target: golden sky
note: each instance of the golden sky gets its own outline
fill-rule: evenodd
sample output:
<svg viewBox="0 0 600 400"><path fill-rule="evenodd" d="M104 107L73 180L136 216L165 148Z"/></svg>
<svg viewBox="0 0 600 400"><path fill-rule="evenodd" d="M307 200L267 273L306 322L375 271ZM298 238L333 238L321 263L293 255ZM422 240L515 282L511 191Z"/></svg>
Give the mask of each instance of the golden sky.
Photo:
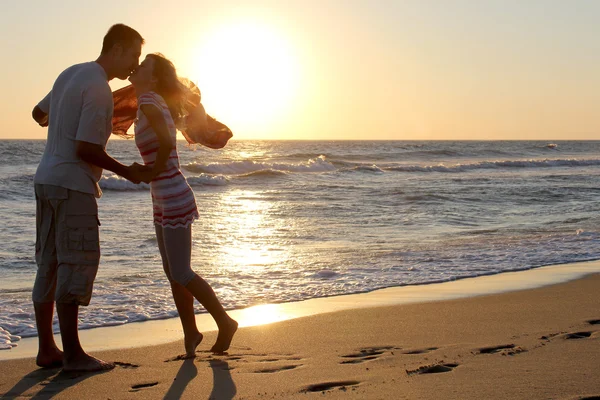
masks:
<svg viewBox="0 0 600 400"><path fill-rule="evenodd" d="M470 0L382 0L190 1L169 2L149 0L87 2L64 0L57 5L47 1L7 2L0 17L0 41L3 54L0 70L1 89L0 138L45 138L46 132L30 119L31 108L48 92L58 74L72 64L94 60L99 54L103 35L112 24L121 22L136 28L146 40L143 52L161 52L173 61L181 75L191 78L200 86L206 111L232 128L235 139L376 139L388 140L529 139L600 139L600 37L597 23L600 19L600 2L589 0L560 1ZM125 86L123 80L110 82L113 89Z"/></svg>

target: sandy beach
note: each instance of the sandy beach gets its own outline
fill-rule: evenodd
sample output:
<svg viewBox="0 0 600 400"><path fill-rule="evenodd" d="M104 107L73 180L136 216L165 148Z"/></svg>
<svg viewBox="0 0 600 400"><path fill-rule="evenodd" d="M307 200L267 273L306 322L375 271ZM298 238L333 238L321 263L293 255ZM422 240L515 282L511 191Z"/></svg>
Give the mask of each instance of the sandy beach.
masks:
<svg viewBox="0 0 600 400"><path fill-rule="evenodd" d="M215 332L207 332L195 359L182 360L183 346L181 341L151 346L93 352L96 356L118 363L113 371L95 374L68 374L58 370L40 370L31 358L0 361L0 392L4 398L127 399L255 399L278 398L435 399L589 399L600 397L600 295L600 274L596 273L576 280L537 288L458 299L342 310L240 329L228 354L219 356L207 352L215 339Z"/></svg>

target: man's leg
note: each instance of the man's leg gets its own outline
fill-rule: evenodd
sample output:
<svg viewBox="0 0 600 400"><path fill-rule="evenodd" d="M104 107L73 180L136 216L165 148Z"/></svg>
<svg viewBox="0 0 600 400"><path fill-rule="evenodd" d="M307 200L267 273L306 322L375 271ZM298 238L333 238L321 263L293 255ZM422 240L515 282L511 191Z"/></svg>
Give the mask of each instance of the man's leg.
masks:
<svg viewBox="0 0 600 400"><path fill-rule="evenodd" d="M98 223L98 214L96 200L93 195L69 190L68 199L63 202L63 206L57 214L57 257L58 261L56 295L57 309L64 353L64 371L97 371L113 368L114 364L105 362L88 355L82 348L78 334L78 316L79 306L87 306L91 300L93 285L96 275L100 258Z"/></svg>
<svg viewBox="0 0 600 400"><path fill-rule="evenodd" d="M57 303L57 311L59 319L62 340L64 352L64 371L97 371L106 370L114 368L114 364L106 362L91 356L86 353L81 346L78 334L78 313L79 305L70 303Z"/></svg>
<svg viewBox="0 0 600 400"><path fill-rule="evenodd" d="M43 368L53 368L63 366L63 352L58 349L54 339L52 326L54 303L40 303L34 302L34 306L39 345L38 352L36 359L36 364Z"/></svg>
<svg viewBox="0 0 600 400"><path fill-rule="evenodd" d="M55 220L52 202L46 197L44 187L36 184L36 252L35 256L38 269L32 293L38 337L39 348L36 360L37 365L43 368L52 368L62 366L63 354L56 345L53 334L54 293L56 282L56 275L57 265L55 241Z"/></svg>

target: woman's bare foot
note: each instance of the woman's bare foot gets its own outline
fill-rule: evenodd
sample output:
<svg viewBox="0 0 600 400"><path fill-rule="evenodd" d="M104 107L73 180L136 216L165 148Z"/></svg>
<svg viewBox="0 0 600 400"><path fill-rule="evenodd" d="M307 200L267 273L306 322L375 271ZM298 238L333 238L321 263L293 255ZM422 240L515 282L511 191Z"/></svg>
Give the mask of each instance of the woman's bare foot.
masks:
<svg viewBox="0 0 600 400"><path fill-rule="evenodd" d="M233 319L229 318L229 320L225 326L219 326L219 331L217 339L215 344L211 350L214 353L223 353L229 349L232 339L238 327L238 323Z"/></svg>
<svg viewBox="0 0 600 400"><path fill-rule="evenodd" d="M113 363L107 362L101 360L84 353L84 354L80 356L73 360L67 361L65 359L64 364L63 371L68 372L91 372L109 370L114 368L115 366Z"/></svg>
<svg viewBox="0 0 600 400"><path fill-rule="evenodd" d="M203 339L203 335L199 332L195 332L197 333L191 337L185 337L184 341L186 353L186 357L189 358L195 357L196 353L195 353L197 346L201 343Z"/></svg>
<svg viewBox="0 0 600 400"><path fill-rule="evenodd" d="M51 349L43 352L38 352L36 359L36 363L39 367L44 368L58 368L63 366L63 352L56 347Z"/></svg>

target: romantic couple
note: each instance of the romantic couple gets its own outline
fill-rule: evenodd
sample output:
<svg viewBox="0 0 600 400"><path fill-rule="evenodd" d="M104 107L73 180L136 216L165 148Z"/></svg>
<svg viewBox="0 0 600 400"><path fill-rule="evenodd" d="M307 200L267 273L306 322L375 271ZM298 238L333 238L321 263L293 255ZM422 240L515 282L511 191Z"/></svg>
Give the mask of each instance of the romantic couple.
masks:
<svg viewBox="0 0 600 400"><path fill-rule="evenodd" d="M215 319L220 333L211 351L221 353L228 349L238 325L226 312L209 284L191 269L192 222L199 217L194 194L180 170L176 142L177 128L186 115L186 92L171 62L159 54L149 54L140 65L139 60L144 39L137 31L125 25L118 24L111 27L104 38L101 53L97 60L72 66L59 75L47 96L33 109L32 117L42 126L48 126L47 144L34 179L36 202L36 261L38 268L32 295L39 340L39 349L36 361L40 367L62 367L67 371L94 371L114 368L113 364L88 355L81 346L78 334L78 309L89 304L100 258L98 209L96 199L102 195L98 183L105 168L135 183L143 182L150 183L156 236L164 270L168 279L183 328L186 355L192 358L203 337L196 327L193 300L197 299ZM135 141L145 165L135 164L125 166L107 154L105 148L113 127L113 97L108 81L116 77L123 80L128 78L135 89L138 103ZM54 303L56 304L64 353L59 350L53 338L52 324Z"/></svg>

